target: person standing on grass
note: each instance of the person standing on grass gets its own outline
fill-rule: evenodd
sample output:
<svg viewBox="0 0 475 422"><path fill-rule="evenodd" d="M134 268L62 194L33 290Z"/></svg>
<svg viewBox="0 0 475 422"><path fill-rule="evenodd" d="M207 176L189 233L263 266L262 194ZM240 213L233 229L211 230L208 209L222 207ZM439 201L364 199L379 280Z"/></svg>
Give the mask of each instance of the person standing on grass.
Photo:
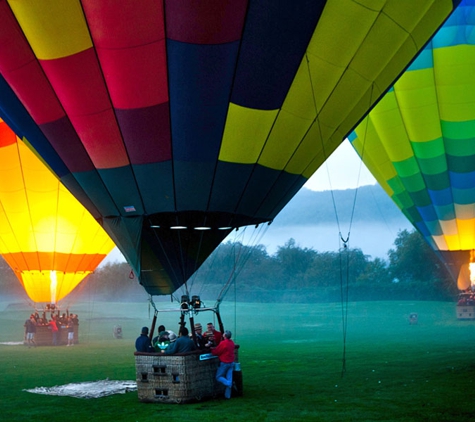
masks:
<svg viewBox="0 0 475 422"><path fill-rule="evenodd" d="M231 340L232 334L228 329L224 333L223 340L219 343L217 347L211 348L211 353L219 357L220 363L216 375L216 380L221 383L226 387L225 392L225 399L231 399L231 391L233 384L233 375L235 355L235 343Z"/></svg>
<svg viewBox="0 0 475 422"><path fill-rule="evenodd" d="M67 323L68 341L67 346L73 346L74 344L74 325L72 319L72 317L69 317Z"/></svg>
<svg viewBox="0 0 475 422"><path fill-rule="evenodd" d="M25 321L26 335L26 339L28 346L29 347L33 346L32 345L36 347L36 343L34 337L35 337L36 329L36 321L34 317L34 315L31 315L29 319Z"/></svg>

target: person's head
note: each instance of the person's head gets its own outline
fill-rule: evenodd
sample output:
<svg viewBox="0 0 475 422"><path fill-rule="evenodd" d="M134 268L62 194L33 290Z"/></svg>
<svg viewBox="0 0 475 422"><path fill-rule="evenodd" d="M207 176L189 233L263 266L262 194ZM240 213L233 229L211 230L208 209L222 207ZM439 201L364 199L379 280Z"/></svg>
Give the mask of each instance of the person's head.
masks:
<svg viewBox="0 0 475 422"><path fill-rule="evenodd" d="M215 328L213 323L209 322L211 323L207 323L207 330L211 332L212 330L213 332Z"/></svg>
<svg viewBox="0 0 475 422"><path fill-rule="evenodd" d="M160 333L166 330L166 329L164 325L160 325L158 329L158 333Z"/></svg>
<svg viewBox="0 0 475 422"><path fill-rule="evenodd" d="M232 335L231 331L227 330L225 330L224 333L224 337L227 339L231 339Z"/></svg>
<svg viewBox="0 0 475 422"><path fill-rule="evenodd" d="M175 333L171 333L169 336L169 340L171 343L175 342L176 338L176 334Z"/></svg>
<svg viewBox="0 0 475 422"><path fill-rule="evenodd" d="M196 333L201 334L202 334L202 325L200 323L196 323L194 326L194 329Z"/></svg>
<svg viewBox="0 0 475 422"><path fill-rule="evenodd" d="M180 335L184 337L188 336L189 334L189 332L187 328L183 326L184 327L181 327L180 331Z"/></svg>
<svg viewBox="0 0 475 422"><path fill-rule="evenodd" d="M141 334L148 335L149 331L148 327L143 327L141 331Z"/></svg>

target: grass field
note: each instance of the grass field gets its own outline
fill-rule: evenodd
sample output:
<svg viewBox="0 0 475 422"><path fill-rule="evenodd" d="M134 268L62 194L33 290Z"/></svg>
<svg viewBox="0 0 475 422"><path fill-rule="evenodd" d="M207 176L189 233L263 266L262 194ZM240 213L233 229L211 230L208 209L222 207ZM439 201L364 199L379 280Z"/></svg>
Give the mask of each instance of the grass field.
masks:
<svg viewBox="0 0 475 422"><path fill-rule="evenodd" d="M235 333L236 341L241 345L240 358L244 384L244 396L227 401L217 400L185 405L138 403L136 391L97 399L83 399L32 394L22 390L41 386L47 387L75 382L94 381L108 378L112 380L135 380L134 342L142 326L151 322L147 303L76 303L70 310L80 315L80 344L74 347L28 347L0 345L0 401L2 420L15 421L156 421L163 417L167 420L254 421L470 421L475 411L473 393L475 385L475 322L456 320L454 303L430 302L355 302L348 305L345 370L343 364L342 308L340 304L291 305L287 304L224 304L221 309L226 327ZM30 313L29 307L0 302L0 342L22 341L23 323ZM177 329L179 314L163 313L159 322L171 329ZM124 339L114 339L112 333L115 324L122 325ZM419 318L418 325L409 325L408 315L417 311ZM206 324L210 316L200 316L196 320Z"/></svg>

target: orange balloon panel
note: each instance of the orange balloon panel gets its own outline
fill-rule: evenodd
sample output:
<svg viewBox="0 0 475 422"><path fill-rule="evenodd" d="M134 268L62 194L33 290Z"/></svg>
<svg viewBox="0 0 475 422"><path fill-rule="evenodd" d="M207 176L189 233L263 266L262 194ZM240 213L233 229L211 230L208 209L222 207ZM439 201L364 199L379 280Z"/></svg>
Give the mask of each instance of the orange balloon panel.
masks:
<svg viewBox="0 0 475 422"><path fill-rule="evenodd" d="M88 274L92 272L114 247L114 243L91 215L72 195L30 149L0 120L0 253L13 270L24 287L27 294L35 302L57 302L73 290Z"/></svg>

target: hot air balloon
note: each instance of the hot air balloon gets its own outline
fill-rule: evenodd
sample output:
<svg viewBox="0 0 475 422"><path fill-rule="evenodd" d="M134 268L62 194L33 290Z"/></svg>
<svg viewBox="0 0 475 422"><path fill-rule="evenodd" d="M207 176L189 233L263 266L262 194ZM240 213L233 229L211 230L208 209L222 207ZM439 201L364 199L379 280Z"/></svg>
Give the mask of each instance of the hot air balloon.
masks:
<svg viewBox="0 0 475 422"><path fill-rule="evenodd" d="M69 294L87 275L91 273L114 247L113 242L94 218L60 182L45 165L12 131L4 122L0 120L0 253L14 271L30 299L35 302L45 302L55 304Z"/></svg>
<svg viewBox="0 0 475 422"><path fill-rule="evenodd" d="M156 1L46 0L40 2L0 1L0 114L17 133L29 142L61 180L109 233L150 295L169 294L185 283L215 248L234 228L270 222L383 94L459 3L451 0L388 1L316 0L287 1L263 0Z"/></svg>
<svg viewBox="0 0 475 422"><path fill-rule="evenodd" d="M475 68L475 1L463 1L418 57L350 137L350 141L377 180L447 266L462 290L470 285L467 268L460 269L470 262L471 251L475 249L475 83L473 75Z"/></svg>

